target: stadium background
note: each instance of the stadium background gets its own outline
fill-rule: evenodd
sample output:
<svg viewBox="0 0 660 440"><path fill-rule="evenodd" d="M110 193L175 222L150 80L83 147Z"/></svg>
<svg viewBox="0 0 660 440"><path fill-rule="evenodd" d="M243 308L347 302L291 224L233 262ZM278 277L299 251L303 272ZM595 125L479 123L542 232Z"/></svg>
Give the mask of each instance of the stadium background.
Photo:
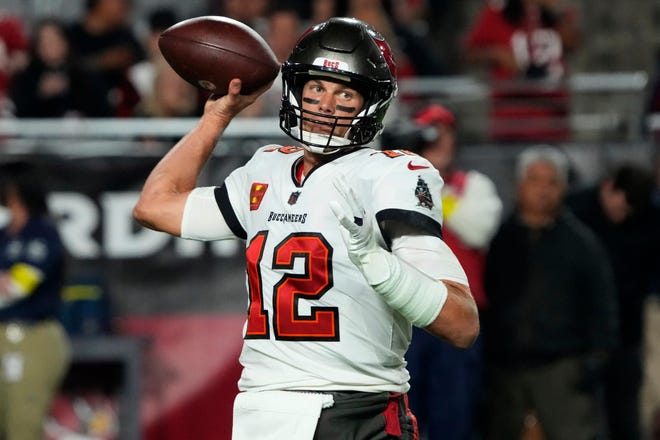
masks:
<svg viewBox="0 0 660 440"><path fill-rule="evenodd" d="M96 412L97 425L109 429L97 431L98 437L130 439L229 438L231 402L239 369L240 332L246 304L241 244L201 244L171 238L139 228L131 219L132 205L149 170L175 139L193 125L193 120L146 120L44 121L0 119L0 154L3 160L25 158L39 164L52 190L49 202L61 221L61 230L71 258L72 284L91 287L101 295L70 301L67 312L79 349L77 365L64 387L62 409L73 399L85 399ZM634 0L604 4L595 0L577 0L585 37L580 49L571 60L572 139L562 146L573 162L575 184L594 182L609 162L624 158L647 162L657 156L653 133L657 123L644 109L656 74L656 54L660 37L660 1ZM405 80L401 85L401 93L411 99L397 110L404 113L409 102L438 99L453 110L461 122L461 163L493 177L506 206L510 208L513 187L512 168L516 153L525 146L492 145L486 138L486 85L478 73L457 69L445 77ZM258 118L234 123L205 172L202 183L215 184L249 157L254 148L267 142L286 142L273 119ZM450 1L432 1L429 22L439 52L450 66L458 65L460 38L482 2L478 0ZM71 21L80 15L82 0L3 0L4 7L31 22L44 15L56 15ZM139 35L148 11L155 6L171 5L183 17L207 14L210 8L207 0L172 1L134 0L134 26ZM658 391L648 390L659 378L651 376L647 390L646 412L657 406ZM109 357L96 356L99 347L125 347ZM70 423L82 416L69 415ZM138 140L149 134L149 143Z"/></svg>

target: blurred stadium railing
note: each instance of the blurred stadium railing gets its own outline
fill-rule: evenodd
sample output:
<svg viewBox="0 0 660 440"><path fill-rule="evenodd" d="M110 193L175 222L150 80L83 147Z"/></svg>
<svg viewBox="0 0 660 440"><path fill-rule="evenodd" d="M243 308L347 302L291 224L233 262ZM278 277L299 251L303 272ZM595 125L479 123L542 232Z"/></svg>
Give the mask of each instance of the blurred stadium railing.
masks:
<svg viewBox="0 0 660 440"><path fill-rule="evenodd" d="M570 138L562 146L572 158L577 177L584 181L596 179L607 162L623 158L648 162L656 146L650 129L660 134L660 115L646 116L645 111L649 82L648 74L641 71L607 73L574 73L565 85L570 93ZM103 119L20 119L0 118L0 160L18 156L54 156L59 159L112 157L114 161L126 158L157 158L163 155L175 142L195 125L197 118L160 119L125 118ZM489 174L498 184L505 200L511 191L511 167L516 154L525 144L500 145L488 140L489 83L475 76L444 77L405 79L399 83L400 94L395 109L387 115L391 120L405 118L426 102L438 101L455 112L460 122L459 142L462 146L461 161L468 166ZM232 121L215 151L215 158L230 156L247 159L256 148L268 143L291 143L290 139L282 134L277 117L257 118L239 118ZM225 169L231 163L222 160ZM214 177L225 174L225 170Z"/></svg>
<svg viewBox="0 0 660 440"><path fill-rule="evenodd" d="M54 119L0 119L0 147L4 153L41 153L95 155L144 155L160 153L159 142L172 140L181 136L194 126L195 118L171 119ZM570 126L572 142L636 142L644 139L644 111L649 77L644 71L610 73L583 73L571 75L567 85L571 98ZM400 81L399 116L405 116L408 111L421 103L436 100L453 110L461 122L461 138L464 144L487 143L488 107L488 84L479 78L467 76L406 79ZM285 141L276 118L236 118L228 128L217 154L246 151L257 146L256 141ZM652 119L654 124L659 125L658 119Z"/></svg>

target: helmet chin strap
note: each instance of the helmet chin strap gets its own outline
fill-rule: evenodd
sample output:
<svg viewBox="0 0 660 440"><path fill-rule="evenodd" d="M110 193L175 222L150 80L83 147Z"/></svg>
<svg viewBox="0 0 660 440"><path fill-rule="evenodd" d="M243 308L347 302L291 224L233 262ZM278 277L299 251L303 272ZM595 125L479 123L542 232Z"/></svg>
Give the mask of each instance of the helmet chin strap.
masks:
<svg viewBox="0 0 660 440"><path fill-rule="evenodd" d="M314 133L304 130L301 131L299 127L291 127L291 133L300 140L306 150L319 154L334 154L346 146L350 145L351 141L343 137L333 136L329 136L324 134ZM319 146L321 145L328 145L326 146Z"/></svg>

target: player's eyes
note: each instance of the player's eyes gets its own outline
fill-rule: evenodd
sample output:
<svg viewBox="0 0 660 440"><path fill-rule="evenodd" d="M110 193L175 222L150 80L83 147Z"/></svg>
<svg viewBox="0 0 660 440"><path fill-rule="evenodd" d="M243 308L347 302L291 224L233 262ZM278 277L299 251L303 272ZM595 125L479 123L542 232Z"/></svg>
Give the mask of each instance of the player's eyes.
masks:
<svg viewBox="0 0 660 440"><path fill-rule="evenodd" d="M347 101L353 99L353 94L349 92L343 91L345 92L341 92L340 97L341 95L341 98Z"/></svg>

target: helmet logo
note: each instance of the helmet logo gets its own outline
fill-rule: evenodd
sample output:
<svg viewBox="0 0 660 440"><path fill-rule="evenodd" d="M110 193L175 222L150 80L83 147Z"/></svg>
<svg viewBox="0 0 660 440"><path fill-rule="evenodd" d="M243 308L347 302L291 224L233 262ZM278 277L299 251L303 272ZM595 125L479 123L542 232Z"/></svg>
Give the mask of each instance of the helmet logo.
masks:
<svg viewBox="0 0 660 440"><path fill-rule="evenodd" d="M343 61L337 60L333 60L326 58L322 57L318 57L314 60L313 65L322 67L327 68L349 71L350 70L347 63Z"/></svg>
<svg viewBox="0 0 660 440"><path fill-rule="evenodd" d="M324 62L323 66L325 67L329 67L334 69L338 69L339 67L339 62L337 61L333 61L325 59Z"/></svg>

